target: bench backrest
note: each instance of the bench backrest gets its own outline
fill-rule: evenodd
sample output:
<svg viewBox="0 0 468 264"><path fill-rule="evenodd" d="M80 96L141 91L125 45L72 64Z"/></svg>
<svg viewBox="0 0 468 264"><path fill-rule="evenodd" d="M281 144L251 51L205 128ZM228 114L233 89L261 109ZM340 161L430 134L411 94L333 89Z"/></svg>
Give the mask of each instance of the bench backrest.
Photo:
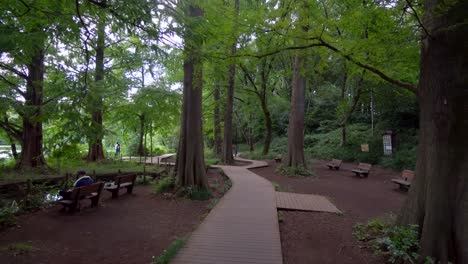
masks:
<svg viewBox="0 0 468 264"><path fill-rule="evenodd" d="M73 189L72 196L71 194L72 199L79 199L80 197L89 195L93 193L99 193L101 192L104 185L104 182L98 182L90 185L80 187L76 188Z"/></svg>
<svg viewBox="0 0 468 264"><path fill-rule="evenodd" d="M414 171L408 170L403 170L402 175L402 179L403 177L406 181L411 182L413 180L414 176Z"/></svg>
<svg viewBox="0 0 468 264"><path fill-rule="evenodd" d="M343 160L333 159L332 159L332 164L339 167L340 165L341 167L342 161Z"/></svg>
<svg viewBox="0 0 468 264"><path fill-rule="evenodd" d="M137 175L135 174L128 174L130 175L117 176L115 181L120 187L120 184L130 182L134 184Z"/></svg>
<svg viewBox="0 0 468 264"><path fill-rule="evenodd" d="M370 171L370 170L372 166L371 164L365 163L359 163L358 168L359 169L365 171Z"/></svg>

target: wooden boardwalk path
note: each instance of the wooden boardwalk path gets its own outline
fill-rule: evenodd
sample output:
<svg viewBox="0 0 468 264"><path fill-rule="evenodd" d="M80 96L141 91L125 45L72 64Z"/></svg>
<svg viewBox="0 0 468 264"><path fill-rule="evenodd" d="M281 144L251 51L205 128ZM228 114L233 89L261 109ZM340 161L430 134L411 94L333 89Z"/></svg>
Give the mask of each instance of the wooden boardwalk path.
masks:
<svg viewBox="0 0 468 264"><path fill-rule="evenodd" d="M191 236L186 244L178 253L171 263L178 264L232 264L236 263L255 264L282 264L282 256L274 186L270 182L248 170L250 168L268 166L266 162L260 161L251 161L252 165L244 166L219 166L232 181L233 185L229 192L224 196ZM249 160L238 159L244 161Z"/></svg>

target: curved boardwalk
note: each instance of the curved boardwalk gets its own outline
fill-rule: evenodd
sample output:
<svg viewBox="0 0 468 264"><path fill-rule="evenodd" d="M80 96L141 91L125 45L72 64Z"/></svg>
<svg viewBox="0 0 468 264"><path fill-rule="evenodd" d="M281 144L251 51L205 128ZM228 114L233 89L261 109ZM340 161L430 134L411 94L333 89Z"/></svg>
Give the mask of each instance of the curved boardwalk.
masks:
<svg viewBox="0 0 468 264"><path fill-rule="evenodd" d="M241 167L237 166L219 166L232 181L233 185L229 191L217 204L203 222L191 236L186 244L179 252L171 263L177 264L181 263L228 264L240 263L251 264L257 263L266 264L282 264L282 256L276 204L275 192L274 188L270 182L248 170L250 168L268 166L266 162L260 161L251 161L251 165ZM245 162L250 160L238 159Z"/></svg>

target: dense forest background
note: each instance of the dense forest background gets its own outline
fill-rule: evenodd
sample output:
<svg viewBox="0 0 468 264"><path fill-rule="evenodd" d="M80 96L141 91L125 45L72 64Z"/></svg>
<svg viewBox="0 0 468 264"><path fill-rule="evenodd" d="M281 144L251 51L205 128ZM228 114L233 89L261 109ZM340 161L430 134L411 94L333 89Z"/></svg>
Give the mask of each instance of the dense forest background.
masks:
<svg viewBox="0 0 468 264"><path fill-rule="evenodd" d="M413 93L393 84L375 72L383 73L387 78L415 83L418 77L420 27L416 12L422 8L417 2L409 4L403 1L348 1L341 3L324 1L308 2L304 7L293 1L238 1L237 9L233 3L199 1L206 17L192 30L202 32L203 88L203 135L207 153L221 144L219 137L223 132L229 82L233 83L232 137L241 152L253 158L274 157L286 153L289 109L291 100L294 56L297 50L303 52L307 62L302 70L306 78L305 101L305 156L324 159L337 158L346 160L379 163L397 169L414 167L419 105ZM91 161L114 157L114 144L120 141L123 155L155 155L176 150L179 134L182 95L184 24L190 19L175 2L155 3L144 1L61 1L59 5L53 1L6 1L2 3L0 31L2 35L0 92L1 108L0 139L12 147L17 161L3 159L3 165L28 164L18 152L28 143L23 134L29 130L25 123L41 122L43 136L41 150L46 160L60 159L71 160L86 158ZM382 133L388 129L397 133L398 146L393 157L383 157ZM361 152L360 144L369 143L370 153ZM229 76L231 63L237 66L233 76ZM297 10L303 10L306 16L300 18ZM43 77L31 74L37 68ZM307 24L308 32L304 33L300 28ZM32 87L40 81L42 87Z"/></svg>

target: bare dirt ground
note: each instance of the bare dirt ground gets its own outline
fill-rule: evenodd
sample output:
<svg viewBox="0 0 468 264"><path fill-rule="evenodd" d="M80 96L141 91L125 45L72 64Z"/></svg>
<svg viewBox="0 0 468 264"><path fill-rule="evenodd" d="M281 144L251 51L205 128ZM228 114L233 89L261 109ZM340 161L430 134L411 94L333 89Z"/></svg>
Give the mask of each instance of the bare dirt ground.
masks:
<svg viewBox="0 0 468 264"><path fill-rule="evenodd" d="M60 263L97 263L104 264L127 263L151 263L152 257L160 255L176 237L180 237L192 232L209 212L209 206L212 201L196 201L180 198L169 199L162 195L152 195L150 186L136 186L132 195L127 195L123 189L118 199L111 199L110 193L104 191L100 206L96 208L85 208L74 214L59 213L60 205L18 217L18 226L0 232L0 263L33 263L37 264ZM225 178L216 170L210 169L208 174L210 185L216 187L214 194L216 199L222 195L221 190L225 188ZM15 251L6 249L17 243L31 245L33 249L23 254L15 255Z"/></svg>
<svg viewBox="0 0 468 264"><path fill-rule="evenodd" d="M397 190L396 184L392 183L391 179L397 177L399 173L376 166L373 167L368 178L357 178L351 171L357 164L344 163L339 171L331 171L324 165L328 162L315 160L312 168L315 173L315 177L306 178L298 177L289 177L282 176L275 172L277 164L272 161L268 163L272 166L251 170L259 175L279 184L283 191L299 193L324 195L342 211L342 215L327 213L291 211L281 211L283 221L280 224L280 229L284 262L286 264L334 263L341 264L384 263L383 259L374 256L369 249L359 248L364 245L359 243L352 235L354 225L359 222L363 222L376 217L385 217L392 213L398 213L407 195L406 193Z"/></svg>

